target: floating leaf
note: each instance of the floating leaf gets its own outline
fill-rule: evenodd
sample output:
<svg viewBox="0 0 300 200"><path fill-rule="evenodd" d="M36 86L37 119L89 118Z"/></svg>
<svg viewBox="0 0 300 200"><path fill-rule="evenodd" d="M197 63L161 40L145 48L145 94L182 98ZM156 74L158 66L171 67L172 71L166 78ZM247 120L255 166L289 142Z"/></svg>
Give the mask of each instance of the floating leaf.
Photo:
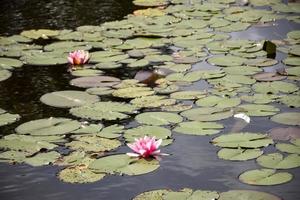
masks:
<svg viewBox="0 0 300 200"><path fill-rule="evenodd" d="M238 98L224 98L216 96L208 96L204 98L202 98L196 101L196 105L200 106L207 107L213 106L221 108L226 108L235 107L241 103L241 100Z"/></svg>
<svg viewBox="0 0 300 200"><path fill-rule="evenodd" d="M300 113L296 112L283 112L285 113L281 113L276 115L271 118L271 120L277 123L289 125L300 125Z"/></svg>
<svg viewBox="0 0 300 200"><path fill-rule="evenodd" d="M103 71L95 69L81 69L73 71L70 73L74 76L82 77L91 76L98 76L103 74Z"/></svg>
<svg viewBox="0 0 300 200"><path fill-rule="evenodd" d="M201 122L194 121L190 122L183 122L179 123L177 127L174 129L172 130L183 134L194 135L210 135L219 133L221 130L222 129L224 128L223 125L213 122Z"/></svg>
<svg viewBox="0 0 300 200"><path fill-rule="evenodd" d="M83 136L75 137L75 140L71 141L70 143L66 143L66 147L67 146L74 150L82 150L86 152L101 152L113 150L121 145L121 143L117 140L102 138L95 136L91 135L93 136Z"/></svg>
<svg viewBox="0 0 300 200"><path fill-rule="evenodd" d="M252 199L269 200L282 200L282 199L272 194L267 193L258 191L248 190L231 190L227 192L220 193L220 198L217 200L248 200Z"/></svg>
<svg viewBox="0 0 300 200"><path fill-rule="evenodd" d="M38 51L27 55L26 54L20 58L24 63L28 65L39 66L51 66L67 64L68 62L66 58L68 56L61 52L42 52Z"/></svg>
<svg viewBox="0 0 300 200"><path fill-rule="evenodd" d="M30 155L28 152L19 151L9 150L11 151L7 151L0 153L0 162L13 162L22 163L26 157Z"/></svg>
<svg viewBox="0 0 300 200"><path fill-rule="evenodd" d="M29 30L23 31L21 32L21 36L27 37L33 39L40 39L38 38L44 39L48 39L55 36L59 35L60 32L56 30L43 29L40 29L36 30Z"/></svg>
<svg viewBox="0 0 300 200"><path fill-rule="evenodd" d="M3 81L11 77L11 75L12 75L10 71L4 69L0 69L0 81Z"/></svg>
<svg viewBox="0 0 300 200"><path fill-rule="evenodd" d="M174 104L176 105L163 106L162 105L161 110L171 112L179 112L191 109L192 107L192 105L178 104Z"/></svg>
<svg viewBox="0 0 300 200"><path fill-rule="evenodd" d="M123 113L133 113L137 109L135 106L128 104L116 102L97 102L97 103L85 105L80 107L72 108L70 109L70 113L78 117L83 118L95 120L103 120L103 119L107 120L111 120L124 119L129 117L129 115Z"/></svg>
<svg viewBox="0 0 300 200"><path fill-rule="evenodd" d="M267 116L274 115L281 110L271 105L267 105L249 104L243 104L245 105L240 105L239 108L241 108L243 112L250 116Z"/></svg>
<svg viewBox="0 0 300 200"><path fill-rule="evenodd" d="M136 106L140 108L152 108L164 106L172 105L176 103L176 101L175 99L171 99L167 98L164 96L152 95L154 96L148 96L136 98L129 102Z"/></svg>
<svg viewBox="0 0 300 200"><path fill-rule="evenodd" d="M16 132L19 134L39 135L43 136L48 135L62 135L67 134L79 128L82 125L77 121L65 118L55 118L51 117L51 118L35 120L21 124L16 128Z"/></svg>
<svg viewBox="0 0 300 200"><path fill-rule="evenodd" d="M247 59L235 56L222 56L218 57L212 57L207 60L207 62L213 65L224 66L224 67L229 66L240 66L244 64L242 63L245 63Z"/></svg>
<svg viewBox="0 0 300 200"><path fill-rule="evenodd" d="M250 96L246 95L241 96L240 98L244 101L251 103L260 104L267 104L273 102L278 98L279 98L279 96L270 94L264 94L256 93L258 94L254 94Z"/></svg>
<svg viewBox="0 0 300 200"><path fill-rule="evenodd" d="M159 168L159 163L157 160L153 159L146 160L146 159L131 158L125 154L121 154L117 155L113 155L104 157L97 159L89 165L89 169L96 173L103 173L118 174L135 175L139 175L149 173Z"/></svg>
<svg viewBox="0 0 300 200"><path fill-rule="evenodd" d="M112 139L120 137L122 132L124 132L124 126L119 125L115 124L116 125L112 125L104 128L99 132L95 135L105 138Z"/></svg>
<svg viewBox="0 0 300 200"><path fill-rule="evenodd" d="M32 166L37 166L50 165L48 164L53 163L61 156L58 152L54 151L49 151L51 152L44 153L40 153L32 157L24 159L24 162Z"/></svg>
<svg viewBox="0 0 300 200"><path fill-rule="evenodd" d="M98 102L99 100L98 96L87 94L86 92L78 91L66 90L68 91L61 91L49 93L45 94L39 99L44 103L50 106L65 108L69 108L74 107L81 106L85 104Z"/></svg>
<svg viewBox="0 0 300 200"><path fill-rule="evenodd" d="M295 127L291 127L285 128L277 127L279 128L274 128L269 131L269 135L272 139L277 140L281 140L285 141L287 140L300 138L300 128Z"/></svg>
<svg viewBox="0 0 300 200"><path fill-rule="evenodd" d="M16 114L12 114L8 113L4 110L0 108L0 127L6 125L13 123L18 120L20 119L20 115Z"/></svg>
<svg viewBox="0 0 300 200"><path fill-rule="evenodd" d="M291 93L296 91L299 89L296 84L280 81L276 81L274 82L269 82L255 83L253 86L254 91L259 93L270 94L278 94L279 92L286 93Z"/></svg>
<svg viewBox="0 0 300 200"><path fill-rule="evenodd" d="M299 108L300 106L300 96L298 95L286 95L288 96L283 96L279 99L279 103L280 102L290 107L292 107Z"/></svg>
<svg viewBox="0 0 300 200"><path fill-rule="evenodd" d="M149 87L129 87L127 88L121 88L116 90L111 94L114 96L124 98L133 98L147 96L153 95L155 92Z"/></svg>
<svg viewBox="0 0 300 200"><path fill-rule="evenodd" d="M222 159L236 161L243 161L253 159L258 157L262 155L263 153L264 152L259 149L240 149L242 148L234 149L224 148L219 151L218 152L218 157Z"/></svg>
<svg viewBox="0 0 300 200"><path fill-rule="evenodd" d="M179 114L182 115L184 117L188 118L189 120L202 121L216 121L228 118L232 116L233 115L232 111L221 108L211 107L205 107L201 108L196 108L185 111Z"/></svg>
<svg viewBox="0 0 300 200"><path fill-rule="evenodd" d="M100 95L98 96L105 95L110 95L114 90L109 87L96 87L94 88L89 88L85 91L88 93L94 95Z"/></svg>
<svg viewBox="0 0 300 200"><path fill-rule="evenodd" d="M265 147L271 144L273 144L273 140L269 138L268 138L266 134L252 133L244 132L246 133L235 133L223 135L220 136L215 138L211 141L214 145L222 147L236 148L240 147L245 148L254 148Z"/></svg>
<svg viewBox="0 0 300 200"><path fill-rule="evenodd" d="M287 78L287 76L284 76L279 74L275 72L262 72L264 73L259 73L254 75L253 77L255 80L262 81L276 81L283 80Z"/></svg>
<svg viewBox="0 0 300 200"><path fill-rule="evenodd" d="M282 184L291 181L293 177L292 174L286 172L282 172L276 173L276 170L270 169L261 169L259 170L250 170L243 173L239 176L239 180L245 183L252 185L273 185Z"/></svg>
<svg viewBox="0 0 300 200"><path fill-rule="evenodd" d="M0 57L0 67L3 69L8 69L22 67L23 63L20 61L19 60L10 58L6 58Z"/></svg>
<svg viewBox="0 0 300 200"><path fill-rule="evenodd" d="M93 76L91 77L82 77L71 80L70 84L75 86L84 88L101 87L109 87L118 84L120 81L120 79L114 77L108 76Z"/></svg>
<svg viewBox="0 0 300 200"><path fill-rule="evenodd" d="M104 178L106 174L102 173L95 173L90 170L86 168L83 168L79 166L75 166L77 167L72 167L64 169L61 171L60 171L58 175L59 179L63 181L63 182L72 183L79 183L81 184L86 183L90 183L98 181Z"/></svg>
<svg viewBox="0 0 300 200"><path fill-rule="evenodd" d="M295 140L291 140L291 144L281 143L276 144L276 148L281 151L283 152L296 154L300 154L300 139L293 139Z"/></svg>
<svg viewBox="0 0 300 200"><path fill-rule="evenodd" d="M171 98L175 99L186 100L193 99L197 99L202 98L206 96L207 92L197 91L182 91L178 92L175 92L170 95Z"/></svg>
<svg viewBox="0 0 300 200"><path fill-rule="evenodd" d="M283 62L284 64L294 66L298 66L300 62L300 58L298 57L287 57L287 58L283 60Z"/></svg>
<svg viewBox="0 0 300 200"><path fill-rule="evenodd" d="M263 155L258 158L257 159L257 163L262 166L266 168L279 169L288 169L295 168L300 166L300 155L295 154L291 154L285 157L283 157L283 155L279 153L273 153L271 154Z"/></svg>
<svg viewBox="0 0 300 200"><path fill-rule="evenodd" d="M146 112L140 114L135 117L135 120L139 122L140 124L153 125L159 126L160 125L167 125L180 122L183 120L182 117L177 114L173 113L161 112Z"/></svg>

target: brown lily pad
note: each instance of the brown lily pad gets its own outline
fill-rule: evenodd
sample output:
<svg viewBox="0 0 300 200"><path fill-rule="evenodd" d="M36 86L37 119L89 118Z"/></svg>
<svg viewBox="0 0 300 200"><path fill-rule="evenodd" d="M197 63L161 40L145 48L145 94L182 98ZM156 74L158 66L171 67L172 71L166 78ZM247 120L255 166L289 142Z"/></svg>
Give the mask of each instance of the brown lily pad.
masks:
<svg viewBox="0 0 300 200"><path fill-rule="evenodd" d="M269 133L269 135L272 139L277 140L288 141L288 140L300 138L300 128L294 127L290 127L286 128L276 127L278 128L274 128L268 131Z"/></svg>
<svg viewBox="0 0 300 200"><path fill-rule="evenodd" d="M258 81L276 81L283 80L287 78L287 76L282 75L276 72L264 72L256 74L252 77Z"/></svg>

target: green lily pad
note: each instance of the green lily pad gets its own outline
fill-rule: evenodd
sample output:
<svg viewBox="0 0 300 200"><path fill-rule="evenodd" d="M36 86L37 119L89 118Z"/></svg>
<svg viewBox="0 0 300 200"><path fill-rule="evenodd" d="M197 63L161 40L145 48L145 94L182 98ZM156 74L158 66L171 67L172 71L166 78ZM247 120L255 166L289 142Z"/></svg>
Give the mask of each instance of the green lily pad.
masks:
<svg viewBox="0 0 300 200"><path fill-rule="evenodd" d="M207 200L218 199L219 197L219 196L218 192L214 191L202 190L197 190L193 191L192 195L187 198L187 200Z"/></svg>
<svg viewBox="0 0 300 200"><path fill-rule="evenodd" d="M4 110L0 108L0 127L3 126L13 123L19 120L20 119L20 115L16 114L12 114L8 113Z"/></svg>
<svg viewBox="0 0 300 200"><path fill-rule="evenodd" d="M163 195L168 193L169 191L170 190L161 189L159 190L155 190L144 192L140 194L133 198L133 200L163 200Z"/></svg>
<svg viewBox="0 0 300 200"><path fill-rule="evenodd" d="M24 162L32 166L39 166L48 165L55 162L61 155L58 152L54 151L49 151L51 152L44 153L40 153L32 157L24 159Z"/></svg>
<svg viewBox="0 0 300 200"><path fill-rule="evenodd" d="M171 136L171 132L169 129L157 126L148 126L144 125L138 127L129 129L125 131L124 135L123 135L127 142L133 142L135 138L140 138L145 136L149 136L151 137L155 136L157 140L158 139L168 140Z"/></svg>
<svg viewBox="0 0 300 200"><path fill-rule="evenodd" d="M93 136L83 136L75 137L76 140L71 141L70 143L66 143L66 147L67 145L70 149L77 150L82 150L86 152L100 152L109 151L115 149L121 145L121 143L117 140L112 139L102 138L95 136L91 135Z"/></svg>
<svg viewBox="0 0 300 200"><path fill-rule="evenodd" d="M202 98L206 96L207 92L201 91L178 91L180 92L175 92L171 94L170 95L171 98L176 99L182 100L197 99Z"/></svg>
<svg viewBox="0 0 300 200"><path fill-rule="evenodd" d="M239 98L241 98L241 100L251 103L260 104L267 104L273 102L277 99L279 98L279 96L270 94L264 94L256 93L258 94L254 94L250 96L246 95L243 95Z"/></svg>
<svg viewBox="0 0 300 200"><path fill-rule="evenodd" d="M81 77L92 76L98 76L103 74L103 71L95 69L79 69L81 70L76 70L71 72L72 75L75 76Z"/></svg>
<svg viewBox="0 0 300 200"><path fill-rule="evenodd" d="M103 120L103 119L107 120L111 120L124 119L129 117L130 116L124 113L133 113L135 112L137 108L135 106L128 104L116 102L97 102L95 103L86 105L79 107L71 108L70 111L71 114L78 117L83 118L95 120Z"/></svg>
<svg viewBox="0 0 300 200"><path fill-rule="evenodd" d="M286 95L288 96L283 96L279 99L279 103L280 102L290 107L292 107L299 108L300 106L300 96L298 95Z"/></svg>
<svg viewBox="0 0 300 200"><path fill-rule="evenodd" d="M54 118L52 117L50 118L35 120L21 124L15 129L18 134L41 135L39 136L54 135L64 135L69 133L75 130L80 128L81 124L77 121L65 118Z"/></svg>
<svg viewBox="0 0 300 200"><path fill-rule="evenodd" d="M75 86L84 88L101 87L109 87L117 84L120 83L120 79L114 77L108 76L94 76L90 77L82 77L74 79L70 81L70 84Z"/></svg>
<svg viewBox="0 0 300 200"><path fill-rule="evenodd" d="M150 96L140 97L136 98L130 101L130 103L140 108L152 108L164 106L172 105L176 103L176 101L175 99L171 99L167 98L164 96L152 95L154 96Z"/></svg>
<svg viewBox="0 0 300 200"><path fill-rule="evenodd" d="M114 96L124 98L133 98L147 96L153 95L155 92L149 87L129 87L127 88L121 88L116 90L111 94Z"/></svg>
<svg viewBox="0 0 300 200"><path fill-rule="evenodd" d="M106 174L102 173L95 173L88 169L77 166L78 167L72 167L66 168L59 172L58 177L61 181L69 183L80 183L78 184L90 183L98 181L104 178Z"/></svg>
<svg viewBox="0 0 300 200"><path fill-rule="evenodd" d="M0 60L0 67L4 69L17 68L24 66L22 65L24 64L20 61L16 59L9 58L5 58L1 57Z"/></svg>
<svg viewBox="0 0 300 200"><path fill-rule="evenodd" d="M68 63L67 56L67 55L61 52L42 52L38 51L21 57L20 60L22 60L24 64L36 66L51 66L67 64Z"/></svg>
<svg viewBox="0 0 300 200"><path fill-rule="evenodd" d="M263 153L264 152L259 149L243 149L239 148L237 149L223 148L219 151L218 152L218 157L225 160L239 161L243 161L253 159L258 157L262 155Z"/></svg>
<svg viewBox="0 0 300 200"><path fill-rule="evenodd" d="M257 73L262 71L263 70L257 67L245 66L234 66L232 67L227 67L223 69L227 74L238 75L253 75Z"/></svg>
<svg viewBox="0 0 300 200"><path fill-rule="evenodd" d="M40 39L38 38L44 39L48 39L55 36L59 35L60 31L56 30L44 29L40 29L36 30L29 30L23 31L21 32L21 36L22 36L33 39Z"/></svg>
<svg viewBox="0 0 300 200"><path fill-rule="evenodd" d="M180 103L176 104L167 106L162 106L161 109L162 111L173 112L179 112L188 110L192 108L192 105L187 105Z"/></svg>
<svg viewBox="0 0 300 200"><path fill-rule="evenodd" d="M250 133L246 132L244 133L235 133L223 135L220 136L215 138L211 141L215 146L232 148L236 148L240 147L245 148L254 148L265 147L271 144L273 144L273 140L269 138L268 138L266 134L254 133Z"/></svg>
<svg viewBox="0 0 300 200"><path fill-rule="evenodd" d="M267 193L258 191L248 190L231 190L227 192L220 193L220 198L217 200L248 200L253 199L270 200L282 200L282 199L272 194Z"/></svg>
<svg viewBox="0 0 300 200"><path fill-rule="evenodd" d="M221 108L213 107L205 107L201 108L196 108L185 111L179 114L189 119L189 120L202 121L216 121L228 118L232 116L233 115L232 111Z"/></svg>
<svg viewBox="0 0 300 200"><path fill-rule="evenodd" d="M244 112L249 116L269 116L274 115L281 110L271 105L267 105L249 104L245 104L243 105L238 106L238 108L241 108L243 112Z"/></svg>
<svg viewBox="0 0 300 200"><path fill-rule="evenodd" d="M261 169L259 170L250 170L243 173L239 176L239 180L245 183L252 185L276 185L285 183L291 181L293 177L293 175L287 172L280 172L276 173L276 170L270 169Z"/></svg>
<svg viewBox="0 0 300 200"><path fill-rule="evenodd" d="M65 91L61 91L49 93L45 94L39 99L44 103L50 106L58 107L63 108L68 108L80 106L90 103L94 103L99 101L99 97L95 95L91 95L85 92L80 91L76 91L69 90Z"/></svg>
<svg viewBox="0 0 300 200"><path fill-rule="evenodd" d="M193 82L197 81L201 79L210 79L217 78L225 76L225 75L224 71L220 70L198 70L200 71L195 71L184 74L182 73L174 73L167 76L166 79L169 81L189 82Z"/></svg>
<svg viewBox="0 0 300 200"><path fill-rule="evenodd" d="M202 98L196 101L196 105L204 107L209 107L213 106L221 108L227 108L234 107L238 106L241 102L241 99L239 98L224 98L216 96L208 96L204 98Z"/></svg>
<svg viewBox="0 0 300 200"><path fill-rule="evenodd" d="M76 130L71 132L73 134L79 135L90 134L94 134L100 131L103 127L103 125L99 123L97 124L86 124L88 125L82 124L80 128Z"/></svg>
<svg viewBox="0 0 300 200"><path fill-rule="evenodd" d="M168 1L164 0L154 0L150 1L146 0L134 0L133 3L134 5L138 6L153 7L164 6L168 5Z"/></svg>
<svg viewBox="0 0 300 200"><path fill-rule="evenodd" d="M88 93L92 95L96 95L100 96L104 95L108 95L113 94L111 93L115 90L113 89L112 89L109 87L95 87L93 88L89 88L85 91Z"/></svg>
<svg viewBox="0 0 300 200"><path fill-rule="evenodd" d="M86 152L82 151L74 151L67 155L62 157L58 159L55 163L55 165L64 166L86 166L90 164L91 162L95 160L95 159L88 157L88 154Z"/></svg>
<svg viewBox="0 0 300 200"><path fill-rule="evenodd" d="M140 114L135 117L135 120L141 124L152 125L160 126L161 125L167 125L180 122L184 119L182 117L177 114L173 113L161 112L145 112Z"/></svg>
<svg viewBox="0 0 300 200"><path fill-rule="evenodd" d="M285 113L280 113L272 117L271 120L277 123L289 125L298 125L299 127L300 123L300 113L296 112L283 112Z"/></svg>
<svg viewBox="0 0 300 200"><path fill-rule="evenodd" d="M281 143L276 144L276 148L281 151L283 152L295 154L300 154L300 139L293 139L295 140L291 140L291 144Z"/></svg>
<svg viewBox="0 0 300 200"><path fill-rule="evenodd" d="M0 162L4 162L13 163L17 162L18 163L22 163L26 157L26 156L30 156L30 154L26 152L20 151L11 150L9 151L1 152L0 155Z"/></svg>
<svg viewBox="0 0 300 200"><path fill-rule="evenodd" d="M251 66L262 67L272 66L278 63L278 61L274 59L264 58L258 58L256 59L250 59L246 61L246 64Z"/></svg>
<svg viewBox="0 0 300 200"><path fill-rule="evenodd" d="M183 134L194 135L211 135L219 133L224 127L223 126L223 125L213 122L201 122L194 121L190 122L183 122L179 123L177 127L174 129L172 130Z"/></svg>
<svg viewBox="0 0 300 200"><path fill-rule="evenodd" d="M124 126L119 125L115 124L104 128L99 132L95 135L105 138L112 139L117 138L121 136L121 133L125 132L124 131Z"/></svg>
<svg viewBox="0 0 300 200"><path fill-rule="evenodd" d="M295 168L300 166L300 155L295 154L291 154L285 157L283 157L283 155L279 153L273 153L271 154L263 155L258 158L257 159L257 163L262 166L266 168L279 169L288 169Z"/></svg>
<svg viewBox="0 0 300 200"><path fill-rule="evenodd" d="M0 81L3 81L11 77L12 73L10 71L3 69L1 69L0 72Z"/></svg>
<svg viewBox="0 0 300 200"><path fill-rule="evenodd" d="M58 41L60 42L55 42L44 46L44 50L47 51L53 51L66 52L66 53L78 50L78 49L87 51L91 49L93 47L87 44L89 43L83 42L65 41Z"/></svg>
<svg viewBox="0 0 300 200"><path fill-rule="evenodd" d="M300 62L300 58L298 57L287 57L287 58L283 60L283 63L287 65L295 66L299 66Z"/></svg>
<svg viewBox="0 0 300 200"><path fill-rule="evenodd" d="M113 155L104 157L97 159L89 165L89 169L94 172L97 173L103 173L118 174L135 175L139 175L149 173L159 168L159 163L157 160L151 159L148 160L144 159L132 158L127 155L123 154L118 154L120 155Z"/></svg>
<svg viewBox="0 0 300 200"><path fill-rule="evenodd" d="M281 81L276 81L274 82L269 82L255 83L252 87L255 92L266 94L277 94L281 92L282 93L291 93L296 91L300 89L295 84Z"/></svg>
<svg viewBox="0 0 300 200"><path fill-rule="evenodd" d="M213 65L224 66L222 67L233 66L240 66L244 64L247 60L247 59L241 57L233 56L221 56L217 57L212 57L207 60L207 62Z"/></svg>
<svg viewBox="0 0 300 200"><path fill-rule="evenodd" d="M9 140L19 140L33 142L33 141L40 142L58 143L63 143L67 140L65 140L65 135L59 135L41 136L34 136L28 135L14 134L11 134L4 136L4 139Z"/></svg>

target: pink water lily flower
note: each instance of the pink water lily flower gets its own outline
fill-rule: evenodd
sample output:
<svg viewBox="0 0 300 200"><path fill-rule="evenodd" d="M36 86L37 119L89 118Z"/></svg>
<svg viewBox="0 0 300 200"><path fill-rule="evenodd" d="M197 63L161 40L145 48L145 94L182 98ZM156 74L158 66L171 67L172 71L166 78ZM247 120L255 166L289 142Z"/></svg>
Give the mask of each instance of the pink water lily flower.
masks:
<svg viewBox="0 0 300 200"><path fill-rule="evenodd" d="M68 60L70 64L75 65L81 65L87 63L90 57L89 52L82 50L75 50L77 51L72 51L74 52L69 53Z"/></svg>
<svg viewBox="0 0 300 200"><path fill-rule="evenodd" d="M127 153L128 156L133 157L139 157L146 158L153 157L157 159L159 159L159 156L163 155L167 155L160 152L160 150L158 149L162 142L162 139L156 140L155 137L150 138L152 137L145 136L145 137L139 139L135 139L135 142L132 144L127 144L128 147L132 149L135 153Z"/></svg>

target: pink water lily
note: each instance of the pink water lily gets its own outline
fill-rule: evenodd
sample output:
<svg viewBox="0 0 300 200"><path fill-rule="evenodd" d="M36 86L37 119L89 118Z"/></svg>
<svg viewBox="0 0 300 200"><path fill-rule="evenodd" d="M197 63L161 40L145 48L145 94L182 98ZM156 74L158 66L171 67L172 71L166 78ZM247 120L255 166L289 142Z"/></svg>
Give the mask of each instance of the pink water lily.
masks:
<svg viewBox="0 0 300 200"><path fill-rule="evenodd" d="M127 153L128 156L133 157L139 157L146 158L153 157L157 159L162 155L167 155L160 152L160 150L158 149L162 142L162 139L156 140L155 137L150 138L152 137L145 136L145 137L139 139L135 139L135 142L132 144L127 144L128 147L132 149L135 153Z"/></svg>
<svg viewBox="0 0 300 200"><path fill-rule="evenodd" d="M82 50L75 50L77 51L72 51L74 52L69 53L68 60L70 64L75 65L81 65L87 63L90 57L89 52Z"/></svg>

